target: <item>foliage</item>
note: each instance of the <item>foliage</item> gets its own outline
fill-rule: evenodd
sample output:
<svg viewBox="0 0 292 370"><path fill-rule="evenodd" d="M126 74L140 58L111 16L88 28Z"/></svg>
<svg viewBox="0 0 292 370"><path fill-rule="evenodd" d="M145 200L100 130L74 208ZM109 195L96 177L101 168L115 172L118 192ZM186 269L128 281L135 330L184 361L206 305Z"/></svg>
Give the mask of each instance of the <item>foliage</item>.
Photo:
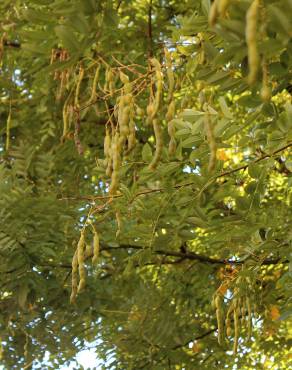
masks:
<svg viewBox="0 0 292 370"><path fill-rule="evenodd" d="M7 369L58 368L69 361L89 342L96 342L97 357L106 360L103 369L169 369L258 368L285 369L289 367L291 340L291 232L292 110L291 99L292 53L291 0L197 1L132 0L41 0L15 1L1 0L1 64L0 213L0 294L1 362Z"/></svg>

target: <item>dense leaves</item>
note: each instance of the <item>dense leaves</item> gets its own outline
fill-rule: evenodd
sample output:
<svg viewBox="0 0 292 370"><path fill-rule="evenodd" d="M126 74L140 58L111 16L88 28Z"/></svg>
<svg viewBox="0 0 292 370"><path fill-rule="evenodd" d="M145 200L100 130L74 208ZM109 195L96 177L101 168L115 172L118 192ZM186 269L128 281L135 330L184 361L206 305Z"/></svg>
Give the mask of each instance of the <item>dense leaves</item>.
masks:
<svg viewBox="0 0 292 370"><path fill-rule="evenodd" d="M56 369L73 360L76 353L91 342L105 369L169 369L258 368L285 369L289 367L291 340L291 236L292 106L291 101L292 67L292 2L288 0L200 1L128 0L48 0L3 1L1 5L0 130L0 308L1 364L8 369Z"/></svg>

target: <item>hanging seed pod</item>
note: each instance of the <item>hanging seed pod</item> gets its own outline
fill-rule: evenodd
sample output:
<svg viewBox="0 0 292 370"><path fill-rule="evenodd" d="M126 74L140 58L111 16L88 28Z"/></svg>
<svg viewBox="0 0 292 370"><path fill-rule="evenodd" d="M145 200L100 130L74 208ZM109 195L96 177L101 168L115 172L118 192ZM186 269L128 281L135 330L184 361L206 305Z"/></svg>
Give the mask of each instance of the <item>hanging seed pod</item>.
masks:
<svg viewBox="0 0 292 370"><path fill-rule="evenodd" d="M79 97L81 84L84 76L84 70L82 66L80 65L79 69L79 73L77 83L75 92L74 105L75 108L79 109Z"/></svg>
<svg viewBox="0 0 292 370"><path fill-rule="evenodd" d="M250 340L252 331L252 317L251 304L250 299L251 298L247 297L246 301L248 317L247 321L248 323L248 335L247 340Z"/></svg>
<svg viewBox="0 0 292 370"><path fill-rule="evenodd" d="M175 112L175 103L173 99L169 105L168 110L166 115L166 119L168 122L168 132L170 139L168 147L169 155L174 155L176 151L175 129L175 125L173 121L174 116Z"/></svg>
<svg viewBox="0 0 292 370"><path fill-rule="evenodd" d="M210 117L210 115L207 111L204 116L204 126L210 151L210 155L208 167L208 171L211 172L214 170L216 164L217 152L217 148L212 125Z"/></svg>
<svg viewBox="0 0 292 370"><path fill-rule="evenodd" d="M234 343L233 350L234 356L237 352L238 347L239 333L239 308L237 307L235 307L233 312L234 314Z"/></svg>
<svg viewBox="0 0 292 370"><path fill-rule="evenodd" d="M269 102L271 98L271 90L269 87L268 70L267 65L265 61L263 61L262 68L262 76L263 74L261 93L260 91L261 98L263 102Z"/></svg>
<svg viewBox="0 0 292 370"><path fill-rule="evenodd" d="M72 275L71 292L70 301L71 303L75 303L77 294L78 284L78 263L77 250L76 250L73 257L72 262Z"/></svg>
<svg viewBox="0 0 292 370"><path fill-rule="evenodd" d="M92 263L95 264L97 263L99 257L100 249L100 244L98 232L95 230L94 229L93 246L93 252Z"/></svg>
<svg viewBox="0 0 292 370"><path fill-rule="evenodd" d="M120 236L121 228L121 218L120 211L118 210L115 215L116 217L117 229L116 234L116 238L118 238L119 234Z"/></svg>
<svg viewBox="0 0 292 370"><path fill-rule="evenodd" d="M137 116L142 117L144 117L145 113L143 109L141 107L137 106L136 108L136 112Z"/></svg>
<svg viewBox="0 0 292 370"><path fill-rule="evenodd" d="M106 134L104 140L104 153L105 157L106 173L107 176L111 176L112 172L112 143L110 131L109 127L107 125L106 130Z"/></svg>
<svg viewBox="0 0 292 370"><path fill-rule="evenodd" d="M96 96L97 98L96 91L98 82L100 73L100 65L98 65L95 71L95 74L93 80L91 91L91 95L87 103L88 104L90 104L96 101Z"/></svg>
<svg viewBox="0 0 292 370"><path fill-rule="evenodd" d="M259 0L253 0L253 1L248 10L246 16L246 31L245 29L246 36L246 40L248 51L248 61L249 69L248 80L248 84L250 85L254 84L257 78L260 57L259 56L257 45L257 25L258 17L260 2Z"/></svg>
<svg viewBox="0 0 292 370"><path fill-rule="evenodd" d="M165 54L166 64L167 73L168 83L168 99L167 97L168 102L171 102L173 98L173 95L175 83L173 68L172 64L171 55L167 48L164 49Z"/></svg>
<svg viewBox="0 0 292 370"><path fill-rule="evenodd" d="M229 337L231 336L231 330L232 332L231 327L231 321L228 317L225 322L226 330L226 336Z"/></svg>
<svg viewBox="0 0 292 370"><path fill-rule="evenodd" d="M152 119L154 119L159 109L160 105L161 98L162 94L163 82L163 77L160 63L159 62L156 58L151 58L150 61L151 65L154 67L156 80L156 90L153 104L153 108Z"/></svg>
<svg viewBox="0 0 292 370"><path fill-rule="evenodd" d="M124 142L129 134L129 130L130 112L131 108L124 96L124 97L121 98L120 104L121 106L119 112L118 119L120 132L121 138L122 138Z"/></svg>
<svg viewBox="0 0 292 370"><path fill-rule="evenodd" d="M85 240L84 231L82 231L81 234L77 247L78 270L79 272L79 283L77 291L79 293L84 289L86 282L86 278L85 259L85 249L86 245L85 244Z"/></svg>
<svg viewBox="0 0 292 370"><path fill-rule="evenodd" d="M156 118L153 121L153 125L156 143L155 153L153 158L149 166L150 171L151 170L154 170L157 166L160 160L162 154L163 148L163 142L161 126Z"/></svg>
<svg viewBox="0 0 292 370"><path fill-rule="evenodd" d="M136 143L136 135L135 124L133 119L131 119L129 125L128 145L128 151L132 150L134 147Z"/></svg>
<svg viewBox="0 0 292 370"><path fill-rule="evenodd" d="M129 78L126 74L121 71L120 72L119 76L121 81L125 86L127 83L129 83Z"/></svg>
<svg viewBox="0 0 292 370"><path fill-rule="evenodd" d="M221 17L224 17L226 14L226 12L230 2L230 0L219 0L218 3L218 12Z"/></svg>
<svg viewBox="0 0 292 370"><path fill-rule="evenodd" d="M154 111L154 107L153 103L149 103L146 109L147 117L147 123L150 124L153 122Z"/></svg>
<svg viewBox="0 0 292 370"><path fill-rule="evenodd" d="M172 120L174 118L175 112L175 102L176 101L172 100L169 105L168 108L166 115L166 119L168 122Z"/></svg>
<svg viewBox="0 0 292 370"><path fill-rule="evenodd" d="M118 188L119 182L119 172L121 164L120 151L121 150L120 137L118 131L116 131L115 136L112 142L112 156L113 170L111 178L111 183L109 189L109 194L111 195L115 195Z"/></svg>
<svg viewBox="0 0 292 370"><path fill-rule="evenodd" d="M219 14L218 7L218 2L221 0L214 0L210 8L209 15L209 25L213 27L216 23Z"/></svg>
<svg viewBox="0 0 292 370"><path fill-rule="evenodd" d="M216 294L215 300L216 314L218 330L218 341L219 345L223 345L224 339L224 324L223 305L223 301L222 296L218 294L217 296Z"/></svg>

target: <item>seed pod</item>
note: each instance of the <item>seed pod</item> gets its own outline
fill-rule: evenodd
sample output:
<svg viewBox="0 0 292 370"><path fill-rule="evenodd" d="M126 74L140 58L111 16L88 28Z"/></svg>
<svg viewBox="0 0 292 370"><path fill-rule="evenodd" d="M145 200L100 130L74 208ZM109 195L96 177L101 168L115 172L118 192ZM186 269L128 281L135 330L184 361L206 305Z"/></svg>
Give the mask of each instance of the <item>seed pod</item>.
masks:
<svg viewBox="0 0 292 370"><path fill-rule="evenodd" d="M166 115L166 119L168 122L172 120L174 118L175 112L175 102L176 101L172 100L169 105L168 108Z"/></svg>
<svg viewBox="0 0 292 370"><path fill-rule="evenodd" d="M129 83L129 77L121 71L120 70L120 74L119 76L121 81L124 85L128 83Z"/></svg>
<svg viewBox="0 0 292 370"><path fill-rule="evenodd" d="M252 328L252 317L251 306L250 299L251 298L247 297L246 301L248 316L248 335L247 340L250 340L251 336Z"/></svg>
<svg viewBox="0 0 292 370"><path fill-rule="evenodd" d="M246 31L245 29L246 36L246 40L248 51L248 61L249 69L248 82L251 86L256 81L257 77L259 64L259 59L260 61L257 45L257 26L258 16L260 1L258 0L253 0L253 1L248 10L246 16Z"/></svg>
<svg viewBox="0 0 292 370"><path fill-rule="evenodd" d="M117 239L121 231L121 220L120 211L117 211L115 215L116 216L117 228L116 235L116 237Z"/></svg>
<svg viewBox="0 0 292 370"><path fill-rule="evenodd" d="M167 48L164 49L166 61L167 74L168 80L168 101L171 102L173 98L174 87L175 83L173 69L172 64L171 55Z"/></svg>
<svg viewBox="0 0 292 370"><path fill-rule="evenodd" d="M151 116L150 119L154 119L159 109L160 105L162 92L163 82L163 77L160 63L159 62L156 58L153 58L149 60L152 66L153 66L155 70L156 82L156 90L153 105L153 111Z"/></svg>
<svg viewBox="0 0 292 370"><path fill-rule="evenodd" d="M157 119L154 119L153 121L153 125L156 143L155 153L153 158L149 166L149 169L154 170L157 166L160 160L162 154L163 148L163 143L162 132L160 124L159 124Z"/></svg>
<svg viewBox="0 0 292 370"><path fill-rule="evenodd" d="M82 66L80 65L79 69L79 73L76 88L75 93L74 104L75 108L79 109L79 97L81 84L84 76L84 70Z"/></svg>
<svg viewBox="0 0 292 370"><path fill-rule="evenodd" d="M93 252L92 263L95 264L97 263L100 251L100 245L99 236L96 230L94 231L93 244Z"/></svg>
<svg viewBox="0 0 292 370"><path fill-rule="evenodd" d="M137 105L136 112L139 117L143 117L145 113L143 109L138 106Z"/></svg>
<svg viewBox="0 0 292 370"><path fill-rule="evenodd" d="M129 151L133 149L136 143L136 135L135 124L133 119L131 119L129 125L128 145L128 149Z"/></svg>
<svg viewBox="0 0 292 370"><path fill-rule="evenodd" d="M216 164L217 152L217 148L212 125L209 113L207 111L204 116L204 126L207 137L207 140L209 145L210 151L210 155L208 167L208 171L211 172L214 170Z"/></svg>
<svg viewBox="0 0 292 370"><path fill-rule="evenodd" d="M77 291L78 293L82 291L84 289L85 285L86 276L85 261L85 255L84 257L85 251L85 242L84 231L82 231L81 234L77 247L77 254L79 273L79 277L80 279Z"/></svg>
<svg viewBox="0 0 292 370"><path fill-rule="evenodd" d="M75 303L77 294L78 282L78 263L77 250L76 250L73 257L72 262L72 277L70 302L73 303Z"/></svg>
<svg viewBox="0 0 292 370"><path fill-rule="evenodd" d="M234 356L237 352L238 347L239 333L239 323L238 312L238 308L235 308L233 312L234 312L234 343L233 350Z"/></svg>
<svg viewBox="0 0 292 370"><path fill-rule="evenodd" d="M120 137L118 131L116 131L115 136L112 143L112 156L113 170L111 178L111 184L109 188L109 194L113 196L116 192L118 188L119 180L119 170L121 165L121 161L120 154L121 146Z"/></svg>
<svg viewBox="0 0 292 370"><path fill-rule="evenodd" d="M224 340L224 326L223 307L223 303L222 296L219 294L217 294L215 298L216 316L217 320L218 332L218 341L219 345L222 345Z"/></svg>
<svg viewBox="0 0 292 370"><path fill-rule="evenodd" d="M104 154L107 159L109 156L109 154L111 146L111 140L110 131L108 127L106 127L106 133L104 141Z"/></svg>
<svg viewBox="0 0 292 370"><path fill-rule="evenodd" d="M230 337L231 335L231 320L228 318L227 317L225 323L226 329L226 333L227 337Z"/></svg>
<svg viewBox="0 0 292 370"><path fill-rule="evenodd" d="M218 3L218 11L221 17L224 17L226 13L227 8L228 8L230 1L231 0L219 0Z"/></svg>
<svg viewBox="0 0 292 370"><path fill-rule="evenodd" d="M100 65L98 65L96 69L94 77L91 91L91 95L87 103L88 104L90 104L96 100L96 90L99 77L100 71Z"/></svg>
<svg viewBox="0 0 292 370"><path fill-rule="evenodd" d="M268 73L267 65L265 61L264 60L262 67L262 72L263 76L261 92L260 91L261 98L263 102L269 102L271 98L271 89L269 88Z"/></svg>
<svg viewBox="0 0 292 370"><path fill-rule="evenodd" d="M146 109L147 114L147 118L148 124L151 124L153 120L154 112L154 107L153 103L149 103L149 104Z"/></svg>
<svg viewBox="0 0 292 370"><path fill-rule="evenodd" d="M209 15L209 25L213 27L216 23L218 16L219 13L218 8L218 2L221 0L214 0L210 8Z"/></svg>

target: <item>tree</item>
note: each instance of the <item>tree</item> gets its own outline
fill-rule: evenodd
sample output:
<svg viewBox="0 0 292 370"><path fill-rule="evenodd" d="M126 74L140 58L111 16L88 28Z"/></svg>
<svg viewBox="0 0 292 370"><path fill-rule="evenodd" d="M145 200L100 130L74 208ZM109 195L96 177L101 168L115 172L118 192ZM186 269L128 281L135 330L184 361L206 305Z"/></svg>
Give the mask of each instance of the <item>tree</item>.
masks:
<svg viewBox="0 0 292 370"><path fill-rule="evenodd" d="M97 357L108 360L103 369L166 369L261 368L286 369L290 365L291 327L288 320L291 315L291 201L292 141L291 68L292 64L291 19L292 4L290 0L199 1L127 0L33 0L1 1L1 129L0 150L1 158L0 293L1 363L8 369L57 368L71 360L87 341L96 343Z"/></svg>

